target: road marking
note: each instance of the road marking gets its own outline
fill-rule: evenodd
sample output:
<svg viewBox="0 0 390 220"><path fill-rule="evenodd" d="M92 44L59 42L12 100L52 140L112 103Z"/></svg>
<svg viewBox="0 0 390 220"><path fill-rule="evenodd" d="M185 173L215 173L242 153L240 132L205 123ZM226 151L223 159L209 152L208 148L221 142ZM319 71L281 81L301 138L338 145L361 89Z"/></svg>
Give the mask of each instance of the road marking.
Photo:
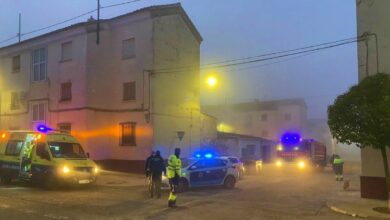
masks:
<svg viewBox="0 0 390 220"><path fill-rule="evenodd" d="M46 217L54 219L69 219L69 217L65 216L56 216L52 214L45 214L44 217Z"/></svg>

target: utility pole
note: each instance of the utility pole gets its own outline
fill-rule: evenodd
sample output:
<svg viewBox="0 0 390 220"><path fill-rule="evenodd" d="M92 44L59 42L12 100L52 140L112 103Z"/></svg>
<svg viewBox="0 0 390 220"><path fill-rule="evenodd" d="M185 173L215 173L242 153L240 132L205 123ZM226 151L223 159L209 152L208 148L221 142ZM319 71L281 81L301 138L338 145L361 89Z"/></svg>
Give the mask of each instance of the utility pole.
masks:
<svg viewBox="0 0 390 220"><path fill-rule="evenodd" d="M96 44L98 45L100 41L100 0L97 0L97 22L96 37Z"/></svg>
<svg viewBox="0 0 390 220"><path fill-rule="evenodd" d="M19 26L18 39L19 44L21 40L21 13L19 13Z"/></svg>

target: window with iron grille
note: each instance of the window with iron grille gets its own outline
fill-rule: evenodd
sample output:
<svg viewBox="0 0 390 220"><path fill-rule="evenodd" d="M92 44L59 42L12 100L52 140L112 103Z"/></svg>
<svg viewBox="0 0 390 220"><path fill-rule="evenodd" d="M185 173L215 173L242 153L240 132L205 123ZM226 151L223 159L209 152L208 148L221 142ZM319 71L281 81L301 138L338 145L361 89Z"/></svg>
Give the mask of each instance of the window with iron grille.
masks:
<svg viewBox="0 0 390 220"><path fill-rule="evenodd" d="M66 82L68 83L62 83L61 86L61 97L60 101L70 101L72 98L72 83L70 82Z"/></svg>
<svg viewBox="0 0 390 220"><path fill-rule="evenodd" d="M33 75L32 77L32 81L43 81L47 79L47 57L46 48L41 48L33 50L32 59L32 71Z"/></svg>
<svg viewBox="0 0 390 220"><path fill-rule="evenodd" d="M12 92L11 95L11 104L10 109L12 110L16 110L20 108L19 97L19 93L17 92Z"/></svg>
<svg viewBox="0 0 390 220"><path fill-rule="evenodd" d="M135 39L133 38L125 40L122 41L122 59L127 59L132 58L136 56L135 53Z"/></svg>
<svg viewBox="0 0 390 220"><path fill-rule="evenodd" d="M128 82L123 84L123 101L132 101L136 100L136 83L134 82Z"/></svg>
<svg viewBox="0 0 390 220"><path fill-rule="evenodd" d="M20 55L16 55L18 56L14 56L12 59L12 71L13 73L20 72Z"/></svg>
<svg viewBox="0 0 390 220"><path fill-rule="evenodd" d="M57 124L58 131L59 130L62 132L71 133L71 123L61 123Z"/></svg>
<svg viewBox="0 0 390 220"><path fill-rule="evenodd" d="M136 146L136 123L134 122L126 122L120 124L121 130L121 137L120 142L121 146Z"/></svg>
<svg viewBox="0 0 390 220"><path fill-rule="evenodd" d="M66 42L61 45L61 61L67 61L72 60L72 42Z"/></svg>
<svg viewBox="0 0 390 220"><path fill-rule="evenodd" d="M45 121L45 104L41 103L37 104L32 104L32 121L35 122L40 122Z"/></svg>

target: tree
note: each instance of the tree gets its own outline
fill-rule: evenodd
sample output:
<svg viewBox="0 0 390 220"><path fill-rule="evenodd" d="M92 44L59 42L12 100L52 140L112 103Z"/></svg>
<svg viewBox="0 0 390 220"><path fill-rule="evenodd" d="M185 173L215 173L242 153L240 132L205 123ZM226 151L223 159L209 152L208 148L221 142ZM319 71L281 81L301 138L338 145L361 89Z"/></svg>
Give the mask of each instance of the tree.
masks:
<svg viewBox="0 0 390 220"><path fill-rule="evenodd" d="M380 73L373 76L365 77L358 85L351 87L349 91L342 95L338 96L333 105L328 107L328 122L332 135L340 142L350 144L355 143L359 148L367 147L371 147L380 151L382 157L386 180L388 194L390 195L390 176L388 162L386 152L386 148L390 148L390 75ZM390 206L390 196L389 198L389 208Z"/></svg>

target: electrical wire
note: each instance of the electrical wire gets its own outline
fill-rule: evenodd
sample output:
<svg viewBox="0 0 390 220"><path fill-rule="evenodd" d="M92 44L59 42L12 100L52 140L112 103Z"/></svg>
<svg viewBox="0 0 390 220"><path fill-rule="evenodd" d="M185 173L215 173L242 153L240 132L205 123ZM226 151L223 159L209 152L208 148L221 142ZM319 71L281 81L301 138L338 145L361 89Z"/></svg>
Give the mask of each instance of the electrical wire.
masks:
<svg viewBox="0 0 390 220"><path fill-rule="evenodd" d="M182 72L182 71L195 70L199 69L200 70L205 70L209 69L222 68L237 66L242 65L253 63L261 62L269 60L277 59L290 56L306 53L316 51L327 49L344 45L349 44L360 41L362 41L362 39L356 38L356 40L352 40L341 43L335 44L328 46L322 47L306 50L275 56L252 60L240 62L223 64L219 65L211 66L206 65L201 65L200 68L196 68L192 67L182 68L172 69L172 71L166 71L156 70L153 72L160 74L166 74ZM256 57L260 57L264 55L259 55ZM296 51L300 49L295 49ZM238 59L236 60L240 60L242 59Z"/></svg>
<svg viewBox="0 0 390 220"><path fill-rule="evenodd" d="M4 40L0 41L0 44L3 43L7 42L13 39L18 37L18 35L11 37Z"/></svg>
<svg viewBox="0 0 390 220"><path fill-rule="evenodd" d="M104 9L114 7L123 5L142 1L144 0L132 0L134 1L129 1L115 4L99 7L102 9Z"/></svg>
<svg viewBox="0 0 390 220"><path fill-rule="evenodd" d="M21 36L23 36L38 32L44 30L60 25L76 19L90 14L97 11L97 9L95 9L90 11L89 11L72 18L65 20L61 22L56 23L49 26L44 27L39 29L33 30L26 33L22 33Z"/></svg>

